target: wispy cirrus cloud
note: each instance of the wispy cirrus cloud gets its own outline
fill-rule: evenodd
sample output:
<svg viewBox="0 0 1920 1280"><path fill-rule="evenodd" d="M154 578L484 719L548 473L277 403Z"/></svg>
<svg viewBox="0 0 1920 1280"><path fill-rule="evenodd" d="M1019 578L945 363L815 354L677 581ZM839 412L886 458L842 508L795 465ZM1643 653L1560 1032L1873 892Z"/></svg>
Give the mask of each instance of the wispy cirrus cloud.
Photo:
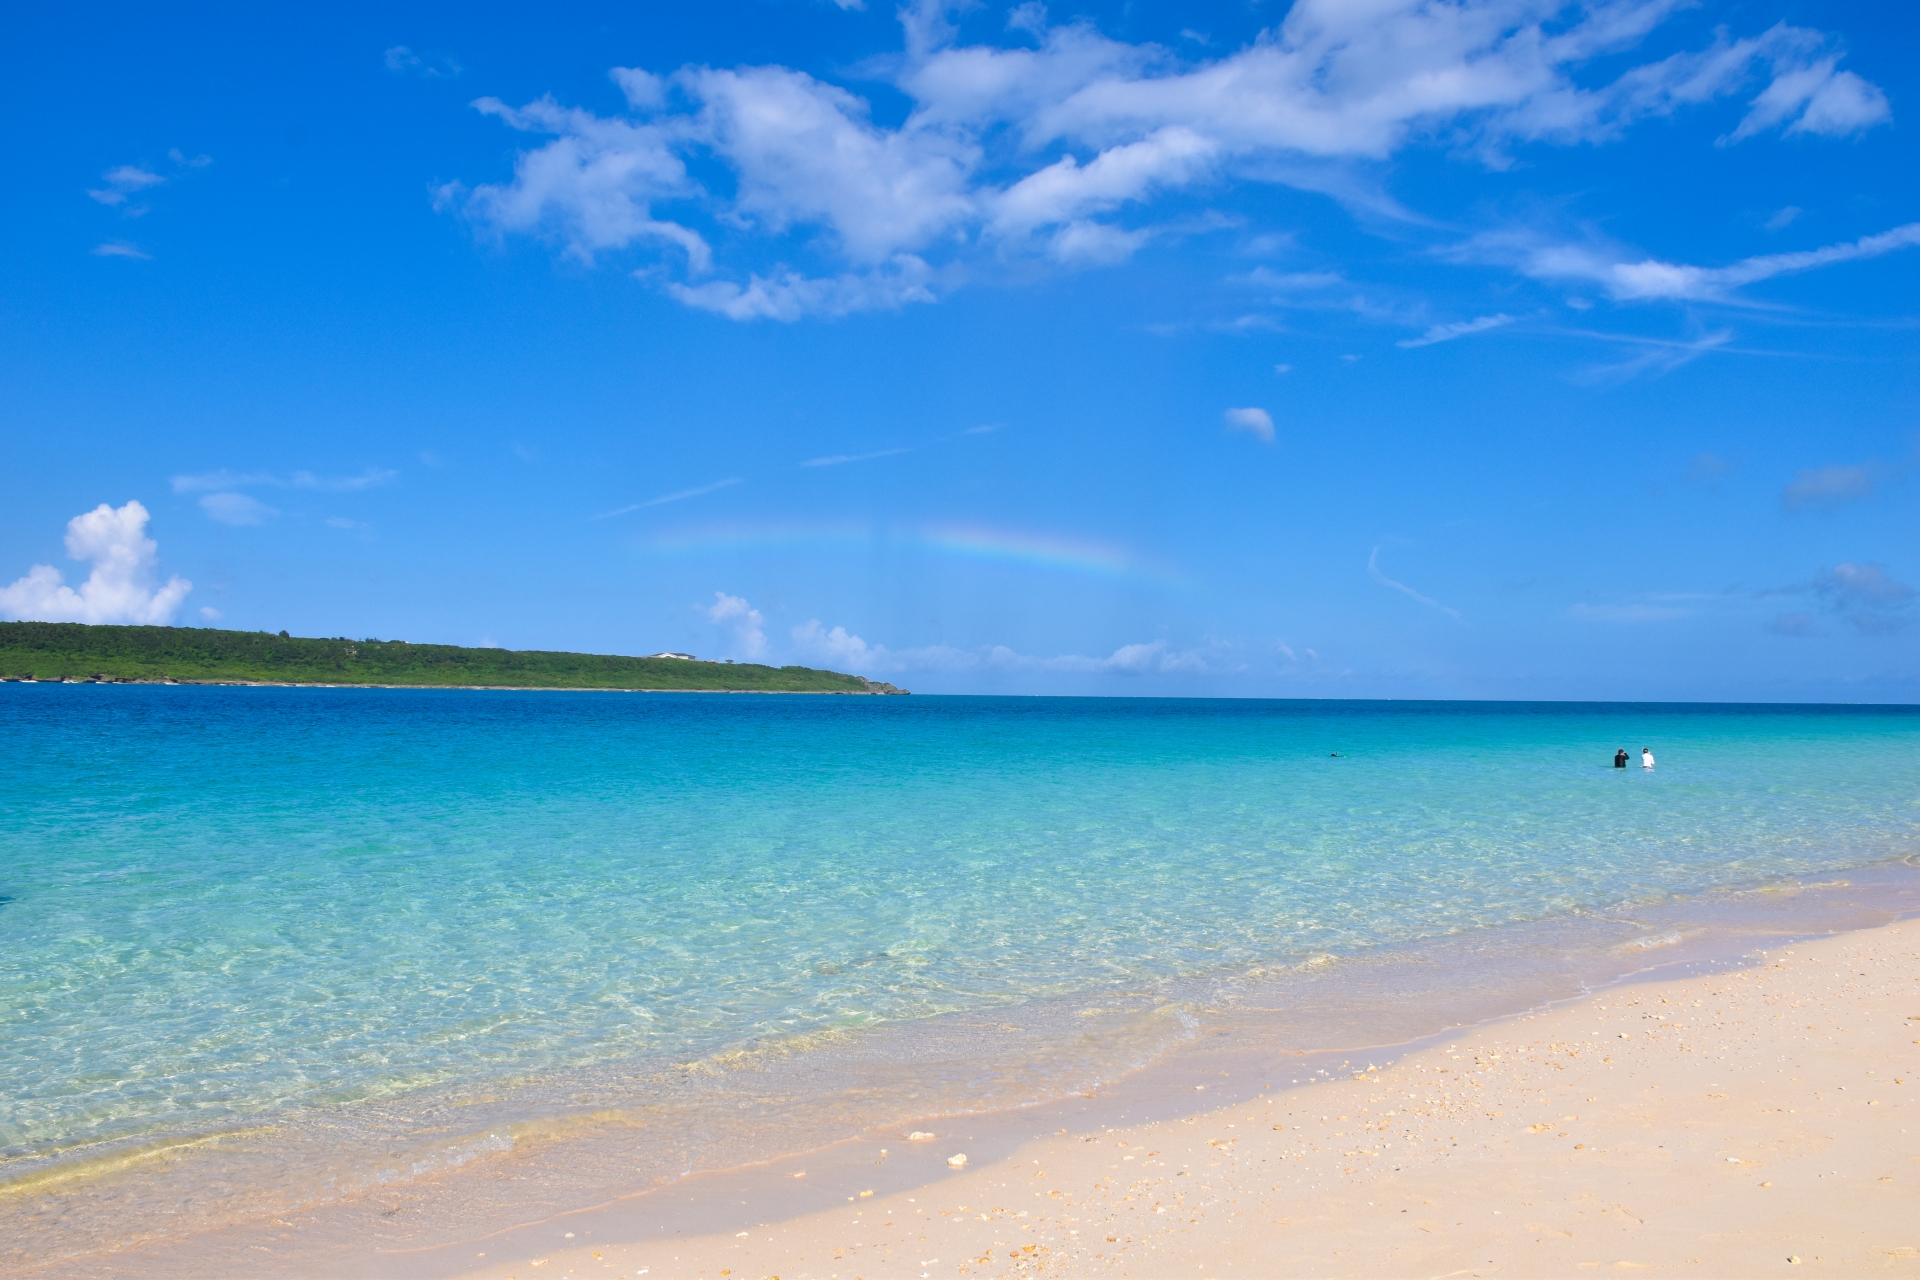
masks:
<svg viewBox="0 0 1920 1280"><path fill-rule="evenodd" d="M1461 617L1458 611L1445 605L1409 586L1386 575L1379 567L1380 546L1376 546L1368 557L1367 570L1370 578L1377 583L1402 593L1420 603L1438 610L1457 620Z"/></svg>
<svg viewBox="0 0 1920 1280"><path fill-rule="evenodd" d="M1753 256L1719 268L1633 256L1629 250L1596 239L1581 242L1558 240L1530 231L1486 232L1446 251L1444 256L1461 261L1480 261L1512 266L1524 274L1544 281L1594 283L1620 302L1738 302L1740 288L1781 276L1853 261L1870 259L1920 245L1920 221L1850 241L1803 251Z"/></svg>
<svg viewBox="0 0 1920 1280"><path fill-rule="evenodd" d="M815 618L790 630L795 653L804 660L859 673L898 675L916 672L1028 672L1136 676L1167 675L1228 675L1245 670L1248 665L1232 645L1182 647L1160 640L1122 645L1106 657L1066 654L1047 657L1024 654L1001 644L967 649L943 644L901 649L871 643L841 626L827 627Z"/></svg>
<svg viewBox="0 0 1920 1280"><path fill-rule="evenodd" d="M802 461L799 466L813 468L835 466L872 460L904 454L912 451L911 447L897 447L888 449L853 455L832 455L816 457Z"/></svg>
<svg viewBox="0 0 1920 1280"><path fill-rule="evenodd" d="M1419 337L1399 341L1396 345L1402 348L1419 348L1449 341L1462 337L1487 331L1513 323L1517 318L1502 312L1465 321L1434 325Z"/></svg>
<svg viewBox="0 0 1920 1280"><path fill-rule="evenodd" d="M725 478L702 485L669 493L641 502L627 505L589 517L593 520L601 520L649 508L668 504L706 495L744 482L744 477Z"/></svg>
<svg viewBox="0 0 1920 1280"><path fill-rule="evenodd" d="M1576 620L1623 624L1637 624L1661 622L1692 616L1696 611L1682 607L1640 602L1620 604L1588 604L1583 602L1572 605L1567 611L1567 616Z"/></svg>
<svg viewBox="0 0 1920 1280"><path fill-rule="evenodd" d="M1781 498L1783 509L1790 514L1798 514L1809 509L1830 513L1849 503L1872 497L1886 470L1876 464L1859 465L1833 465L1802 469L1782 491Z"/></svg>
<svg viewBox="0 0 1920 1280"><path fill-rule="evenodd" d="M1623 345L1638 351L1625 359L1586 367L1572 376L1574 381L1589 385L1619 384L1643 375L1661 376L1683 367L1713 352L1729 349L1735 335L1732 329L1720 329L1691 340L1660 339L1635 335L1567 330L1569 334Z"/></svg>
<svg viewBox="0 0 1920 1280"><path fill-rule="evenodd" d="M463 69L455 57L444 54L420 54L405 45L396 45L384 49L383 62L388 71L398 73L410 73L429 78L450 78L460 75Z"/></svg>
<svg viewBox="0 0 1920 1280"><path fill-rule="evenodd" d="M102 173L103 187L89 188L86 194L98 203L112 207L124 206L132 195L163 184L168 179L143 165L118 165Z"/></svg>
<svg viewBox="0 0 1920 1280"><path fill-rule="evenodd" d="M243 491L260 487L330 493L351 493L384 486L397 481L400 472L371 466L357 475L330 476L300 469L284 476L265 472L238 472L226 469L171 477L171 487L176 494L200 494L198 504L210 520L233 527L257 527L282 514L278 509Z"/></svg>
<svg viewBox="0 0 1920 1280"><path fill-rule="evenodd" d="M263 486L329 492L350 492L385 486L396 481L400 474L397 470L369 467L356 475L328 476L304 470L295 471L284 477L264 472L244 473L223 469L206 473L174 475L171 479L173 491L180 494Z"/></svg>
<svg viewBox="0 0 1920 1280"><path fill-rule="evenodd" d="M248 494L232 491L222 491L205 494L198 500L198 504L208 517L220 523L236 527L260 526L280 512Z"/></svg>

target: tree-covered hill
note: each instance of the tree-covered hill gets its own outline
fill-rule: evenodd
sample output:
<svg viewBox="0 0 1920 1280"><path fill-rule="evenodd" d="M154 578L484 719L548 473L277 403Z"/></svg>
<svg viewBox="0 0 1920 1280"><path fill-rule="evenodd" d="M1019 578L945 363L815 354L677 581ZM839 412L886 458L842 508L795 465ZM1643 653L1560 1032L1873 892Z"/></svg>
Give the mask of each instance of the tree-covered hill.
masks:
<svg viewBox="0 0 1920 1280"><path fill-rule="evenodd" d="M191 628L16 622L0 624L0 677L11 680L143 681L193 683L266 683L793 692L865 694L907 692L863 677L803 667L467 647L394 641L302 638L279 634Z"/></svg>

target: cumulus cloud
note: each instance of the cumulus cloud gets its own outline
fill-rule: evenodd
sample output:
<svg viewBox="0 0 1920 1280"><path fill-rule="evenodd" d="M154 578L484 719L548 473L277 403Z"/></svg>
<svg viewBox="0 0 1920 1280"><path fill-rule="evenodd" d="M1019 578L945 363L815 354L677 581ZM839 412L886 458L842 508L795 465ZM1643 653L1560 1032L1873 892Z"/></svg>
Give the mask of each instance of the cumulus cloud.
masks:
<svg viewBox="0 0 1920 1280"><path fill-rule="evenodd" d="M711 622L732 632L735 654L750 659L758 659L765 655L767 646L763 615L743 598L716 591L714 605L700 608Z"/></svg>
<svg viewBox="0 0 1920 1280"><path fill-rule="evenodd" d="M1400 341L1396 344L1402 348L1417 348L1436 344L1503 326L1514 322L1515 317L1501 313L1466 321L1435 325L1419 337Z"/></svg>
<svg viewBox="0 0 1920 1280"><path fill-rule="evenodd" d="M837 314L932 299L930 276L974 253L1036 254L1074 265L1121 261L1153 235L1151 206L1167 195L1255 181L1326 193L1389 216L1405 216L1356 166L1388 159L1411 145L1439 145L1502 168L1516 146L1606 143L1640 122L1752 95L1727 145L1770 131L1838 138L1890 120L1885 94L1848 70L1831 36L1782 23L1751 37L1718 33L1708 46L1636 63L1633 53L1683 5L1677 0L1618 0L1589 6L1550 0L1300 0L1248 46L1197 62L1161 45L1113 40L1084 20L1051 26L1041 6L1020 6L1002 43L960 41L945 0L916 0L900 9L905 50L883 66L909 105L898 123L877 124L866 98L791 67L686 67L667 75L615 67L630 111L607 117L544 98L517 108L487 97L473 105L514 129L548 139L520 153L510 182L441 188L437 198L490 235L542 234L579 259L643 242L678 246L692 278L712 270L711 238L780 240L840 261L846 272L781 269L665 284L681 302L739 320ZM1607 262L1607 276L1626 296L1668 296L1715 286L1666 263Z"/></svg>
<svg viewBox="0 0 1920 1280"><path fill-rule="evenodd" d="M1848 503L1871 497L1884 471L1874 464L1860 465L1832 465L1801 470L1781 493L1782 507L1790 514L1797 514L1809 509L1831 513Z"/></svg>
<svg viewBox="0 0 1920 1280"><path fill-rule="evenodd" d="M1275 438L1275 429L1273 421L1267 410L1257 407L1229 408L1224 415L1229 429L1249 432L1265 443L1272 443Z"/></svg>
<svg viewBox="0 0 1920 1280"><path fill-rule="evenodd" d="M671 130L650 123L605 119L588 112L564 108L549 97L515 109L491 97L476 100L474 107L523 132L558 135L553 141L518 156L512 183L482 185L470 192L456 182L437 189L435 202L442 208L459 208L477 225L499 235L511 232L542 235L560 243L568 254L591 264L596 252L625 246L640 238L676 245L685 253L690 273L702 274L710 265L710 250L700 234L678 223L654 219L650 206L657 200L690 194L696 189L671 145Z"/></svg>
<svg viewBox="0 0 1920 1280"><path fill-rule="evenodd" d="M33 565L27 575L0 590L0 613L14 620L164 625L169 622L193 586L176 575L156 587L158 544L145 535L150 513L136 500L116 509L105 503L70 520L64 543L71 559L94 566L79 590L65 585L62 573L51 565Z"/></svg>

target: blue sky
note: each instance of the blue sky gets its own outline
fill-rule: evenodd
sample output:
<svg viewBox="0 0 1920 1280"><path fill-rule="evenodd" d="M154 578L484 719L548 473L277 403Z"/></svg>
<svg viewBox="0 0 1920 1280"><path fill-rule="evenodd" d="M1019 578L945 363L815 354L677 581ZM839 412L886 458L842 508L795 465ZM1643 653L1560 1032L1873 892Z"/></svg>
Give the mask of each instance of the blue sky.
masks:
<svg viewBox="0 0 1920 1280"><path fill-rule="evenodd" d="M956 6L723 0L701 6L340 6L290 16L245 8L56 7L18 14L4 54L11 183L0 250L0 613L632 653L663 649L850 669L926 691L1409 697L1915 700L1920 693L1914 472L1920 464L1920 160L1913 145L1916 20L1903 5L1620 1L1583 7L1506 0Z"/></svg>

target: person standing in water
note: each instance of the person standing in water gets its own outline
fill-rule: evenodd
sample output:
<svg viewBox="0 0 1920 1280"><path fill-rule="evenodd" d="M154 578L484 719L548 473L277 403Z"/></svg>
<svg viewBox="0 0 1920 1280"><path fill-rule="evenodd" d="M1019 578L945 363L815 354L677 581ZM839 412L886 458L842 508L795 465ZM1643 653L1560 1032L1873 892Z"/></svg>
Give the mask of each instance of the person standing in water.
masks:
<svg viewBox="0 0 1920 1280"><path fill-rule="evenodd" d="M1655 768L1655 758L1649 747L1643 747L1641 758L1642 768L1647 770L1651 770Z"/></svg>
<svg viewBox="0 0 1920 1280"><path fill-rule="evenodd" d="M1623 769L1627 768L1629 756L1623 747L1617 750L1616 756L1614 758L1614 767L1617 769Z"/></svg>

